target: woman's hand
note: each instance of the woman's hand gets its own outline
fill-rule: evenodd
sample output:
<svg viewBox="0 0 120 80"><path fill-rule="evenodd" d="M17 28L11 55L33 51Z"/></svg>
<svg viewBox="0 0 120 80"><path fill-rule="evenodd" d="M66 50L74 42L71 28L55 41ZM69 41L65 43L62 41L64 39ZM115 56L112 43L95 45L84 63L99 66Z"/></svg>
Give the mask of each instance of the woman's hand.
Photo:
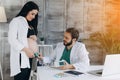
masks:
<svg viewBox="0 0 120 80"><path fill-rule="evenodd" d="M34 56L33 50L32 52L29 48L23 48L22 51L24 51L29 58L33 58Z"/></svg>

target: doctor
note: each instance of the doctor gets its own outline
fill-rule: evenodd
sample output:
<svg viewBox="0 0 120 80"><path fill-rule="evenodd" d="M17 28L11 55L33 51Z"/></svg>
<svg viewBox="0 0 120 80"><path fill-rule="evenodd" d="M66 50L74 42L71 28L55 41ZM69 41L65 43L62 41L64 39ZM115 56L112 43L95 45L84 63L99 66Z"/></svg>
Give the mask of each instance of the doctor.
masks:
<svg viewBox="0 0 120 80"><path fill-rule="evenodd" d="M28 32L28 29L32 27L34 28L34 36L31 36L35 38L36 38L35 35L37 35L37 29L38 17L38 13L39 9L37 5L34 2L30 1L26 3L21 10L18 15L14 18L13 19L10 23L9 26L8 39L10 46L10 64L11 76L14 76L14 80L29 80L30 73L31 67L30 68L31 63L30 58L34 58L34 53L30 48L29 50L27 36L28 35L32 34L30 33L32 32Z"/></svg>
<svg viewBox="0 0 120 80"><path fill-rule="evenodd" d="M89 65L89 61L88 52L86 49L85 45L84 44L77 41L79 36L79 31L77 29L73 28L68 28L64 33L63 43L58 43L56 48L55 49L53 54L51 55L50 60L53 61L60 62L58 61L64 60L69 64L63 65L65 66L60 66L59 68L64 70L67 69L75 69L80 71L83 72L87 71ZM43 59L44 63L47 58L48 57L42 57L41 55L41 59Z"/></svg>

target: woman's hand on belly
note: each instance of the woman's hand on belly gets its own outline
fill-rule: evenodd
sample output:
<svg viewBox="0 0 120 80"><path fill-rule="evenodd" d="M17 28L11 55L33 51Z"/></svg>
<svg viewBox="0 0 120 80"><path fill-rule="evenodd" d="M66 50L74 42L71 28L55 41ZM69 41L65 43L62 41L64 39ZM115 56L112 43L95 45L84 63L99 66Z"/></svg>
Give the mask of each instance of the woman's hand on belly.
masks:
<svg viewBox="0 0 120 80"><path fill-rule="evenodd" d="M24 51L29 58L34 58L34 55L33 51L28 48L23 48L22 51Z"/></svg>

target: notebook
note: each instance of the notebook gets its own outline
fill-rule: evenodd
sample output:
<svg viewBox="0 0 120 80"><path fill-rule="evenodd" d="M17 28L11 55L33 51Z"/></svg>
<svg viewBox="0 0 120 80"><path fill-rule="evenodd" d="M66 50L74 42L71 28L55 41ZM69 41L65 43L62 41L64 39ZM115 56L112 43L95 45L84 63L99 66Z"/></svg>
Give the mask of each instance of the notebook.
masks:
<svg viewBox="0 0 120 80"><path fill-rule="evenodd" d="M111 55L106 55L106 56L104 64L103 69L99 70L89 71L88 73L99 76L108 76L118 74L120 74L120 54L113 54Z"/></svg>

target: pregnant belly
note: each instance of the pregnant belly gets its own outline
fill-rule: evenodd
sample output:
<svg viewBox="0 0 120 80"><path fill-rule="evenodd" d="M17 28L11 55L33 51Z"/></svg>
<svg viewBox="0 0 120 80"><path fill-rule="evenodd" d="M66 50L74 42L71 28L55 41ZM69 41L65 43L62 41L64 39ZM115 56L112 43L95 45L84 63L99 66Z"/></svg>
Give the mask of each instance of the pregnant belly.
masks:
<svg viewBox="0 0 120 80"><path fill-rule="evenodd" d="M30 49L34 52L38 52L38 46L36 41L32 39L28 38L28 45Z"/></svg>

